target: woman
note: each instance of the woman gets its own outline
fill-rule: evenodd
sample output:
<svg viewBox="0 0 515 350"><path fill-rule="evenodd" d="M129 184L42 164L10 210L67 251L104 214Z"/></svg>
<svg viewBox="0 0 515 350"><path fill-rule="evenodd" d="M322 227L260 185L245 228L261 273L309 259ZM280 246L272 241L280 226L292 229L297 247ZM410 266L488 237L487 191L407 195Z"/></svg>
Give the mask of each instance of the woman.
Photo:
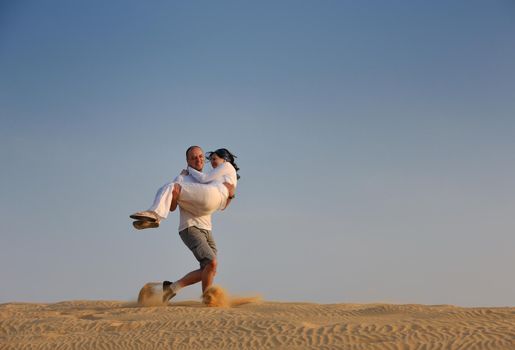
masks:
<svg viewBox="0 0 515 350"><path fill-rule="evenodd" d="M236 157L224 147L213 152L206 153L206 157L210 162L213 168L212 171L206 174L189 167L181 172L181 175L190 175L196 179L199 183L180 183L171 182L166 184L159 189L157 193L153 204L149 210L132 214L130 217L135 220L133 226L137 229L154 228L159 226L159 222L167 217L169 212L175 210L177 204L183 209L188 211L197 216L209 215L218 210L224 210L227 206L233 197L230 197L230 184L236 188L237 182L240 176L236 173L239 169L234 160Z"/></svg>

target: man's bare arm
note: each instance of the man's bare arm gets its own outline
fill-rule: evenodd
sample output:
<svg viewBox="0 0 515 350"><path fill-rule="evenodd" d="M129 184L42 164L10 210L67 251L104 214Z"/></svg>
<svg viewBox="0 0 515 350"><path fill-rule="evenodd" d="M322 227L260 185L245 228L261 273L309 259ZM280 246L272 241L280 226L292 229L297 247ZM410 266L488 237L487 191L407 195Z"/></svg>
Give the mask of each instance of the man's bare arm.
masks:
<svg viewBox="0 0 515 350"><path fill-rule="evenodd" d="M224 210L227 208L234 197L235 195L235 186L227 182L224 182L224 185L227 187L229 194L226 204L226 205L223 210Z"/></svg>
<svg viewBox="0 0 515 350"><path fill-rule="evenodd" d="M181 186L178 184L174 184L174 188L172 191L172 200L170 208L170 211L175 211L177 207L178 203L179 196L181 191Z"/></svg>

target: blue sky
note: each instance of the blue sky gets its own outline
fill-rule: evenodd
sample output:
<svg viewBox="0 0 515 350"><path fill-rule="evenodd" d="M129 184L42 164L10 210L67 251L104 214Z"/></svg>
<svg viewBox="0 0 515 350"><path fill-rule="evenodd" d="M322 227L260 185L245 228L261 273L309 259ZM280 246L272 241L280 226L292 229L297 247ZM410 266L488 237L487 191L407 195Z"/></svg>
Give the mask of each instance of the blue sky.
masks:
<svg viewBox="0 0 515 350"><path fill-rule="evenodd" d="M235 294L261 293L267 300L330 302L384 302L496 306L514 305L515 221L515 7L511 1L262 1L258 2L98 1L4 1L0 6L0 236L0 301L53 301L69 299L132 299L145 282L178 278L196 267L196 261L177 235L178 216L174 214L157 230L133 231L128 214L150 206L155 190L185 167L184 150L195 143L207 150L226 147L238 155L241 177L236 200L227 211L214 215L214 235L219 247L219 270L216 281ZM196 298L200 293L200 285L184 289L181 298Z"/></svg>

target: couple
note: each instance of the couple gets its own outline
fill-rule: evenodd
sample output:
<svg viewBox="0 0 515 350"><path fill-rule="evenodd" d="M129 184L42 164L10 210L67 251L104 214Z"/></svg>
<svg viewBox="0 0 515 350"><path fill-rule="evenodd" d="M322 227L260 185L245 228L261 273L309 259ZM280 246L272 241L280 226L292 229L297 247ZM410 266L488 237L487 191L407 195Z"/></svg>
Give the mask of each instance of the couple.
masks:
<svg viewBox="0 0 515 350"><path fill-rule="evenodd" d="M144 229L158 227L161 220L165 219L170 211L174 211L179 205L180 218L179 233L184 243L192 252L200 264L200 268L187 274L175 282L163 281L163 303L174 297L180 289L201 281L203 293L212 283L216 272L217 262L216 258L217 248L211 232L211 214L218 210L224 210L234 197L234 193L239 177L237 173L239 169L234 160L235 156L226 149L222 148L206 154L204 159L204 151L198 146L190 146L186 152L187 170L183 170L172 183L167 183L158 190L153 204L149 210L129 215L134 220L133 225L136 229ZM207 173L202 172L205 157L211 162L213 168L211 172Z"/></svg>

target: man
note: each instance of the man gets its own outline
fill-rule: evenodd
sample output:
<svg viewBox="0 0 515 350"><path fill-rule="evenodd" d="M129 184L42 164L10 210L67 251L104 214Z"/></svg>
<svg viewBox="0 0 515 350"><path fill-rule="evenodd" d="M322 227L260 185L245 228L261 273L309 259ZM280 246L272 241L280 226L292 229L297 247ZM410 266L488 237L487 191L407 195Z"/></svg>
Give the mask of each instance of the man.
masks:
<svg viewBox="0 0 515 350"><path fill-rule="evenodd" d="M180 279L174 282L166 281L163 282L163 301L165 302L174 297L181 288L200 282L202 282L202 291L204 292L213 282L217 266L217 260L216 256L217 252L216 244L212 235L211 215L201 216L196 216L189 212L183 209L179 206L180 215L179 234L185 244L192 252L200 264L200 268L190 272ZM203 170L205 157L203 150L198 146L190 146L186 152L186 159L188 166L199 171ZM183 172L173 181L177 183L197 182L192 176ZM177 202L175 199L171 204L170 211L176 210ZM234 185L231 189L228 185L230 196L234 196ZM180 185L173 188L176 193L180 193Z"/></svg>

